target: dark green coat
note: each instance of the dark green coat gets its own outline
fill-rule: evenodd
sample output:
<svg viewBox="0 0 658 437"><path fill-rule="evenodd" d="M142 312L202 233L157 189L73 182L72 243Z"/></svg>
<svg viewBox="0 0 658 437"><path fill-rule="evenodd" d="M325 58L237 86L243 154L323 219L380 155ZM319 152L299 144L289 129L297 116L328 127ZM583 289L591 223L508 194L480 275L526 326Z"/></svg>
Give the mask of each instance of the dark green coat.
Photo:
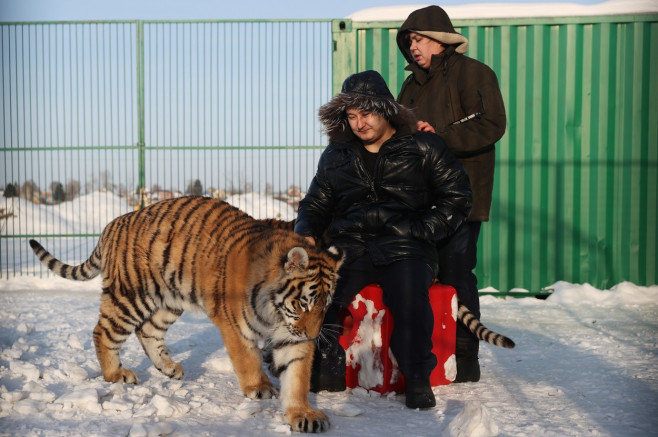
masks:
<svg viewBox="0 0 658 437"><path fill-rule="evenodd" d="M430 70L425 70L412 63L406 69L412 73L403 84L398 100L402 104L412 109L418 119L430 123L447 144L450 150L459 158L469 175L473 192L473 207L469 217L469 221L488 221L493 187L495 154L494 143L500 139L505 131L506 120L504 104L495 73L485 64L454 51L454 46L449 46L442 54L433 56ZM463 119L475 115L470 120Z"/></svg>

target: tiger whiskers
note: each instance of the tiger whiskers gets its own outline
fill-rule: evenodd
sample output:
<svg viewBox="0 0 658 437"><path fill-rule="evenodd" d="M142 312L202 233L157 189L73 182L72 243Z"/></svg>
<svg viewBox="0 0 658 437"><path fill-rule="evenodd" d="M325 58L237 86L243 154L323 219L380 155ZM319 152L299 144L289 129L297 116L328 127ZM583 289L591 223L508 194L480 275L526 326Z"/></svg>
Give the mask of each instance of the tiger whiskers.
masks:
<svg viewBox="0 0 658 437"><path fill-rule="evenodd" d="M334 344L336 342L342 331L342 326L338 324L325 324L322 328L316 340L316 344L317 346Z"/></svg>

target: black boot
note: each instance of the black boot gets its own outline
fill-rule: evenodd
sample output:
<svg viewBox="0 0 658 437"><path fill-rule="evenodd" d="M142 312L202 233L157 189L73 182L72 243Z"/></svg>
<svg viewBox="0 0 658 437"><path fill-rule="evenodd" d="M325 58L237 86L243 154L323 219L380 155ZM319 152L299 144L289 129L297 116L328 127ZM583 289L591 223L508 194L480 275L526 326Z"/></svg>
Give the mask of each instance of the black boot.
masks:
<svg viewBox="0 0 658 437"><path fill-rule="evenodd" d="M310 391L316 393L321 391L338 392L346 390L346 356L345 351L338 342L325 343L319 345L316 341L316 347L312 369Z"/></svg>
<svg viewBox="0 0 658 437"><path fill-rule="evenodd" d="M428 378L424 378L420 379L413 379L405 380L405 393L406 397L405 402L406 406L411 409L428 409L434 407L436 404L436 400L434 395Z"/></svg>
<svg viewBox="0 0 658 437"><path fill-rule="evenodd" d="M457 373L454 383L471 382L478 382L480 379L480 369L478 357L479 347L479 340L477 339L461 337L457 337L456 342L456 349L455 353L456 357Z"/></svg>

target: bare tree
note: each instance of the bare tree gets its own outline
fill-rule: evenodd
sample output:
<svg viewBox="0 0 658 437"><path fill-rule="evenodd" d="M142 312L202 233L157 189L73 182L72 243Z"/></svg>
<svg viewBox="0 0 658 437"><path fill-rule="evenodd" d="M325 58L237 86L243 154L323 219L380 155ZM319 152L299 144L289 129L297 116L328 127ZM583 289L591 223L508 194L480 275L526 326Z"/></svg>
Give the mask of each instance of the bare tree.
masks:
<svg viewBox="0 0 658 437"><path fill-rule="evenodd" d="M38 205L41 201L41 194L40 190L38 186L34 181L31 180L24 183L21 187L20 196L29 200Z"/></svg>
<svg viewBox="0 0 658 437"><path fill-rule="evenodd" d="M101 172L100 179L100 188L109 191L113 191L114 186L113 185L111 172L105 170Z"/></svg>
<svg viewBox="0 0 658 437"><path fill-rule="evenodd" d="M51 183L51 185L52 199L53 203L60 203L66 201L66 196L65 191L63 185L59 182L55 181Z"/></svg>
<svg viewBox="0 0 658 437"><path fill-rule="evenodd" d="M88 194L98 189L98 178L94 175L92 174L90 181L89 178L85 184L85 194Z"/></svg>
<svg viewBox="0 0 658 437"><path fill-rule="evenodd" d="M194 195L198 196L203 194L203 190L202 185L199 179L197 179L194 181L189 183L186 190L186 194L190 195Z"/></svg>
<svg viewBox="0 0 658 437"><path fill-rule="evenodd" d="M13 183L8 183L5 188L3 195L5 197L15 197L19 196L19 190L18 185L17 183L11 184Z"/></svg>
<svg viewBox="0 0 658 437"><path fill-rule="evenodd" d="M79 181L75 180L69 180L69 181L66 185L66 201L70 201L74 199L80 195L80 185Z"/></svg>

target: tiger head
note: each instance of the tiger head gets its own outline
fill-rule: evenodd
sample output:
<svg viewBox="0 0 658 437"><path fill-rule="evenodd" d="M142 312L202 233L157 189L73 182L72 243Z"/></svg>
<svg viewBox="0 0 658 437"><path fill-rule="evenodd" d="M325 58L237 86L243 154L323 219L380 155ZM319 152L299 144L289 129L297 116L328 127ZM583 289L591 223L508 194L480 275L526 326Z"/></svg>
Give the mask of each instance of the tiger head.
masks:
<svg viewBox="0 0 658 437"><path fill-rule="evenodd" d="M333 246L326 250L319 250L308 247L292 247L283 260L284 287L275 296L275 306L279 311L289 335L296 339L311 340L316 338L320 333L325 313L330 305L338 277L338 272L343 260L343 252L338 248Z"/></svg>

